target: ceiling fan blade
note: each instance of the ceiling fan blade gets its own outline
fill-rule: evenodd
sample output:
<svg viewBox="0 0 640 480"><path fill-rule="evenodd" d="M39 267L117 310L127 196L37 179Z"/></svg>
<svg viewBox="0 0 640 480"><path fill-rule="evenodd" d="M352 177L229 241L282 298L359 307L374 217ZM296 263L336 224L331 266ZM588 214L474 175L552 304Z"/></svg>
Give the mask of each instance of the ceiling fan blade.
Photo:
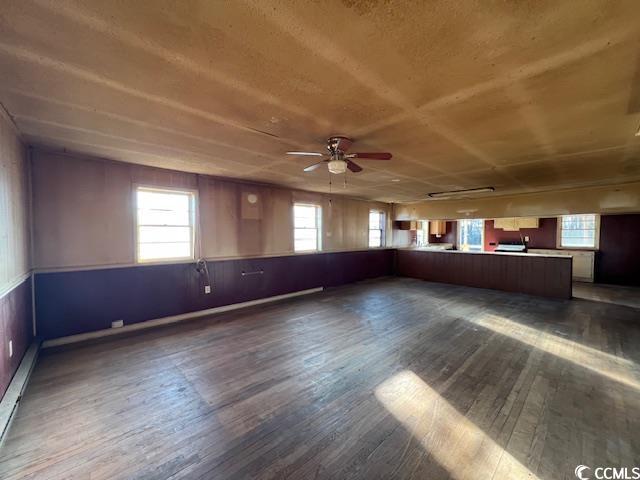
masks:
<svg viewBox="0 0 640 480"><path fill-rule="evenodd" d="M335 137L336 139L336 149L345 152L349 149L352 144L352 140L346 137Z"/></svg>
<svg viewBox="0 0 640 480"><path fill-rule="evenodd" d="M359 172L363 170L362 167L361 167L354 162L350 160L347 160L347 168L351 171L355 173Z"/></svg>
<svg viewBox="0 0 640 480"><path fill-rule="evenodd" d="M312 171L316 169L321 165L325 163L326 161L325 162L324 160L311 165L310 165L305 168L304 169L305 172L309 172Z"/></svg>
<svg viewBox="0 0 640 480"><path fill-rule="evenodd" d="M302 152L295 151L291 152L286 152L287 155L309 156L321 156L319 157L325 156L325 154L316 152Z"/></svg>
<svg viewBox="0 0 640 480"><path fill-rule="evenodd" d="M347 155L345 157L352 158L368 159L381 160L389 160L392 158L392 154L387 152L360 152Z"/></svg>

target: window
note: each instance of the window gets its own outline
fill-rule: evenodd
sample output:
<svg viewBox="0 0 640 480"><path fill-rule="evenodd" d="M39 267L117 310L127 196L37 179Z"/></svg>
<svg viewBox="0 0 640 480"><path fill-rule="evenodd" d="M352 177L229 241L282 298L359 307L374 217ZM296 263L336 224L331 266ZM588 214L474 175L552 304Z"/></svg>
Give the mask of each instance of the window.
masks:
<svg viewBox="0 0 640 480"><path fill-rule="evenodd" d="M317 251L321 250L321 207L317 205L307 204L294 204L294 249L296 252L309 251Z"/></svg>
<svg viewBox="0 0 640 480"><path fill-rule="evenodd" d="M137 219L137 262L145 262L163 260L192 259L194 255L194 192L138 187L136 191Z"/></svg>
<svg viewBox="0 0 640 480"><path fill-rule="evenodd" d="M484 225L484 220L480 219L464 219L458 221L458 242L460 250L467 251L483 251Z"/></svg>
<svg viewBox="0 0 640 480"><path fill-rule="evenodd" d="M599 217L594 214L586 214L582 215L567 215L560 217L559 240L559 246L563 248L597 248L599 235Z"/></svg>
<svg viewBox="0 0 640 480"><path fill-rule="evenodd" d="M417 227L416 238L416 242L418 247L427 246L429 243L429 221L419 221Z"/></svg>
<svg viewBox="0 0 640 480"><path fill-rule="evenodd" d="M385 218L384 213L376 210L370 210L369 217L369 247L371 248L382 247L384 243L384 231L385 227L384 222Z"/></svg>

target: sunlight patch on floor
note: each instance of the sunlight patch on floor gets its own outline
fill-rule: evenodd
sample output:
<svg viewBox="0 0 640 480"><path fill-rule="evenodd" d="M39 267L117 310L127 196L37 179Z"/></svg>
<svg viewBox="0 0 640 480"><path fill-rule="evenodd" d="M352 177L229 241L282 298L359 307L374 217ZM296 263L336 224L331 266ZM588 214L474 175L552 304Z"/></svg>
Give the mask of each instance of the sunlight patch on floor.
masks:
<svg viewBox="0 0 640 480"><path fill-rule="evenodd" d="M375 389L375 395L378 400L386 408L441 466L445 468L453 478L463 480L492 479L538 479L535 475L519 462L479 428L454 408L441 396L412 371L405 370L386 380Z"/></svg>
<svg viewBox="0 0 640 480"><path fill-rule="evenodd" d="M470 320L479 326L509 337L546 352L557 356L627 386L640 390L640 383L637 378L637 368L633 362L555 335L523 325L504 317L490 314Z"/></svg>

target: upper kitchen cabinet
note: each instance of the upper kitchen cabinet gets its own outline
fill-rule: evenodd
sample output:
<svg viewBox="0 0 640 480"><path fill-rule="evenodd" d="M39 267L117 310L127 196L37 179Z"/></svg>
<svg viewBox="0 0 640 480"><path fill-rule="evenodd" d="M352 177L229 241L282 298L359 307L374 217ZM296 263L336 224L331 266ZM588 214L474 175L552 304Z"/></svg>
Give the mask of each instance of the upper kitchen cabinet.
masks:
<svg viewBox="0 0 640 480"><path fill-rule="evenodd" d="M520 218L516 218L516 226L518 229L529 228L539 228L539 218L535 217L518 217Z"/></svg>
<svg viewBox="0 0 640 480"><path fill-rule="evenodd" d="M524 228L539 228L539 219L536 217L508 217L506 218L500 218L494 219L494 228L501 229L505 231L517 231Z"/></svg>
<svg viewBox="0 0 640 480"><path fill-rule="evenodd" d="M446 233L446 221L442 220L431 220L429 223L429 233L432 235L445 235Z"/></svg>

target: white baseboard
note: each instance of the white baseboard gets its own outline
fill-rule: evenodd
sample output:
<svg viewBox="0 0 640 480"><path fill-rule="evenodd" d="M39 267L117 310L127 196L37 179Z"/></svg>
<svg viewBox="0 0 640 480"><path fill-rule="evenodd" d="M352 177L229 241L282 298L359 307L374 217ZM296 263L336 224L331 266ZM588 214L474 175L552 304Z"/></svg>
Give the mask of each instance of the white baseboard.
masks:
<svg viewBox="0 0 640 480"><path fill-rule="evenodd" d="M262 304L323 291L323 287L314 288L245 302L222 306L204 310L150 320L142 322L126 325L120 328L114 328L101 330L58 338L44 341L41 348L46 348L64 345L118 334L151 328L210 315L244 308Z"/></svg>
<svg viewBox="0 0 640 480"><path fill-rule="evenodd" d="M40 340L35 340L26 351L20 364L0 403L0 447L1 447L16 412L32 371L36 363L40 347Z"/></svg>

